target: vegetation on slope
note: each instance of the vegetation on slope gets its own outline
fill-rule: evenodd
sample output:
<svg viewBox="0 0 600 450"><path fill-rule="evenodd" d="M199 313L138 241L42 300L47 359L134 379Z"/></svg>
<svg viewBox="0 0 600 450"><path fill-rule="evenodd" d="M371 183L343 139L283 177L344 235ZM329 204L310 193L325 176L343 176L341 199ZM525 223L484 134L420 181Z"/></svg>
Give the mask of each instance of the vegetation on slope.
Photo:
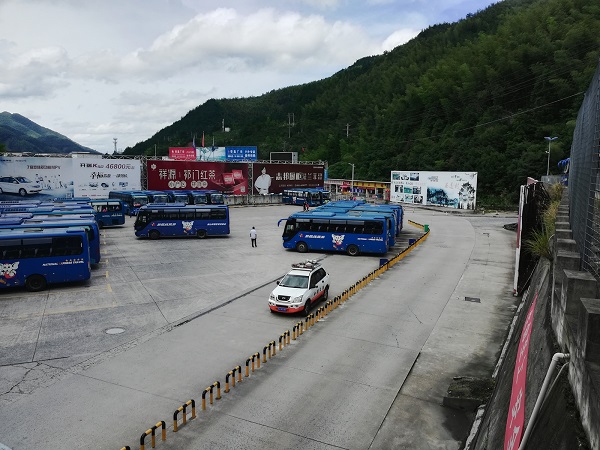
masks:
<svg viewBox="0 0 600 450"><path fill-rule="evenodd" d="M205 132L208 145L214 136L217 145L257 145L260 159L268 159L270 151L299 151L302 160L327 160L330 178L350 178L351 163L355 164L355 178L387 181L392 170L478 171L478 201L486 201L488 208L516 202L519 185L524 183L527 176L539 177L546 173L547 145L544 136L559 136L552 144L550 167L554 171L558 161L568 156L576 115L598 61L600 37L600 4L595 0L504 0L458 22L430 27L408 43L382 55L367 57L326 79L270 92L259 97L210 100L191 111L179 121L125 151L126 154L154 154L155 144L159 155L167 155L169 146L186 146L193 135ZM223 119L232 132L223 134L221 127ZM294 115L294 126L288 119L290 112Z"/></svg>

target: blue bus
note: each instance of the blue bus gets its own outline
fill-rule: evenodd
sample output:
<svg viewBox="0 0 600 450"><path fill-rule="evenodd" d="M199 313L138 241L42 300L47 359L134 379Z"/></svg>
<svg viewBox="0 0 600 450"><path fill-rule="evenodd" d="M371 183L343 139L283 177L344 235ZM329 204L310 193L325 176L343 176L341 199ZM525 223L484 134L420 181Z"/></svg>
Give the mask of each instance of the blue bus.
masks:
<svg viewBox="0 0 600 450"><path fill-rule="evenodd" d="M359 200L343 200L339 201L330 202L318 208L318 209L327 210L330 208L345 208L348 210L382 212L392 212L395 217L396 226L395 231L395 235L398 236L403 228L403 209L401 205L389 204L372 204Z"/></svg>
<svg viewBox="0 0 600 450"><path fill-rule="evenodd" d="M140 208L134 226L135 235L139 237L147 237L151 239L170 236L194 236L200 238L219 235L228 235L230 231L229 209L227 205L204 205L206 206L176 204L158 205L150 204Z"/></svg>
<svg viewBox="0 0 600 450"><path fill-rule="evenodd" d="M387 253L389 249L389 235L393 233L389 228L389 217L384 215L357 216L344 213L314 211L312 212L298 212L291 215L286 219L281 219L286 221L282 237L284 248L294 249L302 253L313 250L345 252L351 256L355 256L362 253L383 254Z"/></svg>
<svg viewBox="0 0 600 450"><path fill-rule="evenodd" d="M74 282L88 280L91 276L90 256L86 230L79 228L55 228L51 229L21 229L2 232L0 236L0 288L23 286L30 291L40 291L45 289L48 284Z"/></svg>
<svg viewBox="0 0 600 450"><path fill-rule="evenodd" d="M163 191L150 190L146 190L144 191L140 191L142 192L146 195L148 196L148 202L151 203L167 203L169 202L168 193Z"/></svg>
<svg viewBox="0 0 600 450"><path fill-rule="evenodd" d="M97 222L99 227L102 228L109 226L117 226L125 224L125 210L123 202L117 199L94 199L89 201L90 206L93 208L93 213Z"/></svg>
<svg viewBox="0 0 600 450"><path fill-rule="evenodd" d="M145 205L149 203L148 196L142 191L109 191L109 199L117 199L122 201L124 206L124 213L130 216L137 214L140 207Z"/></svg>
<svg viewBox="0 0 600 450"><path fill-rule="evenodd" d="M329 212L341 214L346 214L359 217L360 216L372 216L374 215L386 217L388 222L387 225L388 233L387 238L389 247L393 247L396 242L394 230L397 228L396 217L392 211L380 211L376 212L367 210L351 209L339 207L319 207L308 212L310 213Z"/></svg>
<svg viewBox="0 0 600 450"><path fill-rule="evenodd" d="M283 191L282 196L282 204L303 205L306 203L311 207L323 205L330 201L330 192L319 188L288 188Z"/></svg>
<svg viewBox="0 0 600 450"><path fill-rule="evenodd" d="M125 222L125 209L122 201L115 199L93 199L86 197L73 197L69 198L54 198L54 202L62 202L68 204L75 204L84 203L92 207L94 216L99 227L102 228L109 226L114 226L123 225Z"/></svg>
<svg viewBox="0 0 600 450"><path fill-rule="evenodd" d="M189 203L195 205L209 204L214 205L223 205L225 202L225 198L223 194L219 191L215 190L190 190L185 192L187 192L189 199Z"/></svg>
<svg viewBox="0 0 600 450"><path fill-rule="evenodd" d="M180 203L189 204L191 203L190 198L188 192L190 191L180 190L166 190L168 191L163 191L167 194L169 203Z"/></svg>
<svg viewBox="0 0 600 450"><path fill-rule="evenodd" d="M36 216L30 219L4 217L0 217L0 233L7 230L30 229L70 228L84 229L86 231L88 244L90 248L89 253L89 257L91 264L95 264L99 263L101 258L100 247L100 235L98 226L93 216L87 218L83 218L74 216L70 217L66 216L60 220L53 217L45 218L39 218Z"/></svg>

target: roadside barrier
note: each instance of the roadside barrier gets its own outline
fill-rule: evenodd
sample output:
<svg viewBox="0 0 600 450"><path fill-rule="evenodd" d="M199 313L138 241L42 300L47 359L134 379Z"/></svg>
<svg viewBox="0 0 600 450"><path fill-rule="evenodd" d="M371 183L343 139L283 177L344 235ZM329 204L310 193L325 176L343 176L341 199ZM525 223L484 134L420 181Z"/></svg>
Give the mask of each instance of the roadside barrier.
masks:
<svg viewBox="0 0 600 450"><path fill-rule="evenodd" d="M209 401L212 406L213 402L213 390L216 386L217 388L217 400L221 399L220 387L220 383L221 382L217 381L210 386L204 389L202 393L202 410L206 410L206 394L209 393Z"/></svg>
<svg viewBox="0 0 600 450"><path fill-rule="evenodd" d="M155 449L155 433L157 428L161 427L161 440L164 441L166 440L166 425L165 421L160 421L151 428L141 435L140 440L140 450L145 450L145 439L147 435L151 434L151 447Z"/></svg>
<svg viewBox="0 0 600 450"><path fill-rule="evenodd" d="M308 329L341 305L360 290L365 287L402 259L427 238L430 232L428 225L422 225L409 220L408 223L424 230L424 234L417 239L410 239L408 247L390 259L381 259L378 267L343 291L342 293L327 301L314 312L310 314L303 320L298 321L293 327L291 332L287 330L279 336L278 342L280 351L293 340L297 340ZM186 425L188 418L187 408L191 406L190 420L196 418L195 400L189 400L173 413L173 432L178 432L178 414L182 413L182 425ZM166 441L166 426L165 421L160 421L140 436L140 450L145 450L145 437L151 434L151 447L155 448L155 440L156 430L161 427L161 440ZM237 373L237 382L242 382L242 368L238 365L225 375L225 393L231 392L229 383L231 379L231 387L235 387ZM202 391L202 410L206 410L206 394L209 393L209 403L213 404L213 393L216 387L217 394L216 399L221 399L221 383L217 381ZM246 359L245 377L250 377L250 365L252 373L261 366L261 357L260 352L256 352ZM262 362L266 363L268 359L276 356L277 343L274 339L263 348ZM125 446L120 450L130 450L130 446Z"/></svg>
<svg viewBox="0 0 600 450"><path fill-rule="evenodd" d="M196 417L195 402L192 398L186 402L175 411L173 415L173 432L178 432L178 420L177 415L178 417L179 412L183 412L182 417L182 425L185 425L187 422L187 406L191 406L191 412L190 421Z"/></svg>
<svg viewBox="0 0 600 450"><path fill-rule="evenodd" d="M236 383L235 375L237 370L238 374L238 382L242 382L241 366L236 366L231 371L226 374L225 381L225 393L229 393L229 379L231 375L232 385L232 387L235 387L235 381ZM246 366L248 369L248 360Z"/></svg>

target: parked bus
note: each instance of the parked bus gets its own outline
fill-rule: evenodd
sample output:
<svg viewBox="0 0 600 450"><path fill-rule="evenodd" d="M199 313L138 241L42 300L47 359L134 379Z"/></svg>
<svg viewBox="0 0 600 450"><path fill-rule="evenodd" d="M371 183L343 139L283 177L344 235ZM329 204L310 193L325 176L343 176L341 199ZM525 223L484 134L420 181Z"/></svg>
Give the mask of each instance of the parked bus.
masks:
<svg viewBox="0 0 600 450"><path fill-rule="evenodd" d="M216 190L191 190L187 191L189 199L190 204L198 205L207 204L218 205L222 205L225 203L225 199L224 195L220 192Z"/></svg>
<svg viewBox="0 0 600 450"><path fill-rule="evenodd" d="M0 232L4 230L31 229L70 228L78 228L86 230L88 244L90 248L89 252L91 265L99 263L101 258L100 247L100 235L98 226L93 216L88 216L87 218L74 216L70 217L66 216L60 219L53 217L41 218L35 216L31 219L4 217L0 217Z"/></svg>
<svg viewBox="0 0 600 450"><path fill-rule="evenodd" d="M140 207L146 205L149 201L148 196L141 191L109 191L109 199L117 199L122 201L124 206L124 213L130 216L137 214Z"/></svg>
<svg viewBox="0 0 600 450"><path fill-rule="evenodd" d="M89 247L87 231L82 228L48 228L46 229L29 229L7 230L0 233L0 258L3 262L0 266L0 288L23 286L30 291L40 291L45 289L48 284L84 281L90 278L91 273Z"/></svg>
<svg viewBox="0 0 600 450"><path fill-rule="evenodd" d="M403 228L403 209L401 205L393 204L375 204L367 203L361 200L341 200L328 203L317 209L327 210L330 208L346 208L349 210L381 212L384 211L394 213L396 225L395 231L395 235L398 236Z"/></svg>
<svg viewBox="0 0 600 450"><path fill-rule="evenodd" d="M313 212L300 212L290 215L286 220L282 237L284 248L295 249L302 253L313 250L345 252L353 257L361 253L385 254L389 249L389 235L393 233L389 228L389 218L384 215L357 216L344 213L317 211Z"/></svg>
<svg viewBox="0 0 600 450"><path fill-rule="evenodd" d="M218 235L228 235L230 231L229 208L225 205L207 205L203 206L193 205L150 205L140 208L134 225L135 235L139 237L147 237L154 239L170 236L194 236L200 238Z"/></svg>
<svg viewBox="0 0 600 450"><path fill-rule="evenodd" d="M72 208L64 207L44 206L36 207L29 205L25 205L23 206L17 206L2 208L0 208L0 213L4 215L9 215L15 213L23 214L26 213L30 213L34 216L39 215L68 215L73 214L77 215L88 214L93 214L93 210L88 204L84 207L74 207Z"/></svg>
<svg viewBox="0 0 600 450"><path fill-rule="evenodd" d="M167 203L169 202L168 193L163 191L150 190L146 190L144 191L140 191L142 192L148 196L148 203Z"/></svg>
<svg viewBox="0 0 600 450"><path fill-rule="evenodd" d="M393 247L396 242L394 231L397 227L395 214L391 211L374 211L354 209L339 207L329 207L325 208L326 205L324 205L308 212L313 213L327 212L341 214L346 214L359 217L360 216L371 216L375 215L379 216L383 216L387 218L387 228L389 232L387 236L388 243L388 247Z"/></svg>
<svg viewBox="0 0 600 450"><path fill-rule="evenodd" d="M322 205L328 203L330 199L330 192L317 188L292 188L288 189L285 189L282 194L282 204L303 205L306 203L311 207Z"/></svg>
<svg viewBox="0 0 600 450"><path fill-rule="evenodd" d="M54 201L59 202L79 204L80 202L84 202L92 207L94 216L99 227L102 228L109 226L114 226L123 225L125 222L125 209L122 201L117 199L93 199L86 197L75 197L71 198L55 198Z"/></svg>
<svg viewBox="0 0 600 450"><path fill-rule="evenodd" d="M163 191L167 194L169 203L180 203L189 204L191 203L189 194L187 193L190 191L178 190L169 190L167 191Z"/></svg>

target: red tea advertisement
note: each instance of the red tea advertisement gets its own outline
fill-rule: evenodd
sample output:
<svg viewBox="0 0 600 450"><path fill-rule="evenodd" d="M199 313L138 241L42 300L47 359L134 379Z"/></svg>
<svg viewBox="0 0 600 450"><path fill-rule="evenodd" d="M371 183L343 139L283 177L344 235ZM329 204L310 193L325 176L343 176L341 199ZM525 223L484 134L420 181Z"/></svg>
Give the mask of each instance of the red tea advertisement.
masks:
<svg viewBox="0 0 600 450"><path fill-rule="evenodd" d="M229 195L248 195L248 163L211 162L193 161L175 161L153 160L147 162L148 184L148 189L153 190L217 190Z"/></svg>

